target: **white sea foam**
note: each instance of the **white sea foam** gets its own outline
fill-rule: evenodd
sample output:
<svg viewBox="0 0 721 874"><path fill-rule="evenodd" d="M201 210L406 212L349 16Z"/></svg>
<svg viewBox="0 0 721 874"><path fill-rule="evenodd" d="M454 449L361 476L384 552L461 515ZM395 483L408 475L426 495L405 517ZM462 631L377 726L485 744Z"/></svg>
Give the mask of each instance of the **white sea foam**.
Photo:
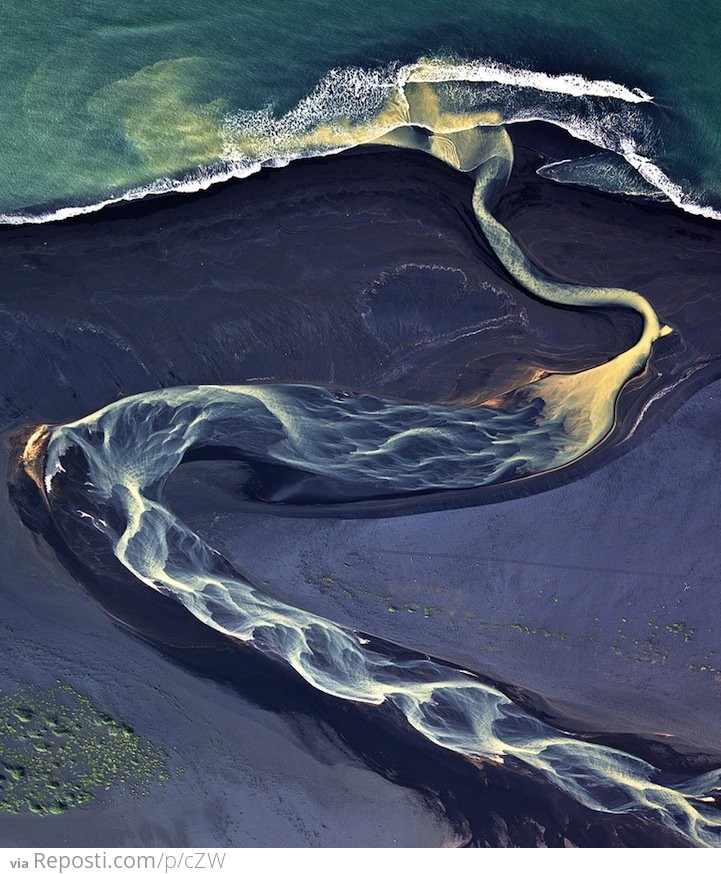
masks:
<svg viewBox="0 0 721 874"><path fill-rule="evenodd" d="M618 99L629 103L648 103L653 101L653 97L639 88L630 89L623 85L607 80L590 80L578 74L553 75L548 73L509 66L490 59L463 61L445 60L441 58L422 59L401 69L404 80L419 82L445 82L449 81L494 83L577 97L584 96L593 96Z"/></svg>
<svg viewBox="0 0 721 874"><path fill-rule="evenodd" d="M540 121L558 126L577 138L617 154L683 212L721 221L721 211L703 202L672 179L650 156L658 148L658 134L648 114L654 98L644 91L607 80L591 80L576 74L557 75L504 65L489 59L471 60L423 58L413 64L390 66L373 70L353 68L333 69L289 112L277 117L270 106L261 111L238 110L225 116L223 132L225 150L217 163L172 178L164 177L90 204L64 205L38 212L12 212L0 214L0 224L41 224L99 211L107 206L170 193L194 193L229 180L246 178L266 167L282 167L301 159L333 155L379 138L399 124L406 104L403 90L406 85L427 83L474 86L487 90L458 92L459 103L464 96L476 98L479 113L484 107L501 112L499 123Z"/></svg>
<svg viewBox="0 0 721 874"><path fill-rule="evenodd" d="M620 153L628 163L638 171L640 175L669 198L680 209L691 214L715 220L721 220L721 211L710 206L697 203L681 186L671 180L666 173L649 159L635 151L632 144L628 143Z"/></svg>
<svg viewBox="0 0 721 874"><path fill-rule="evenodd" d="M538 121L549 123L565 130L577 139L585 141L619 155L651 185L655 188L678 208L687 213L714 220L721 220L721 210L698 202L649 158L638 151L640 146L627 136L618 136L618 142L614 144L611 136L613 132L600 125L591 125L577 118L550 118L539 112L538 114L521 114L508 120L508 123L516 123Z"/></svg>
<svg viewBox="0 0 721 874"><path fill-rule="evenodd" d="M119 194L94 203L64 206L50 209L44 212L32 213L0 213L0 224L16 225L31 224L42 224L71 218L100 211L108 206L140 200L150 196L157 196L172 193L195 193L207 189L215 184L227 181L233 178L244 178L258 171L261 167L226 167L219 164L214 167L199 169L176 179L164 177L142 186L137 186Z"/></svg>

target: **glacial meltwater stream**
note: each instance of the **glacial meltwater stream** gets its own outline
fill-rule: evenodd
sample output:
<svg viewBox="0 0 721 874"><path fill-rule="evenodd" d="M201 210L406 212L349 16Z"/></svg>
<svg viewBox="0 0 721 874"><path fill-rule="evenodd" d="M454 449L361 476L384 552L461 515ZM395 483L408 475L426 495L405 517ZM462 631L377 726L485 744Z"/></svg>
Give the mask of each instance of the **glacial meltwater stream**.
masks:
<svg viewBox="0 0 721 874"><path fill-rule="evenodd" d="M361 634L278 600L259 590L173 514L164 501L164 486L190 449L233 451L240 458L319 475L334 482L336 502L471 488L557 469L593 450L613 428L617 398L629 380L645 369L654 341L667 332L646 300L630 290L575 286L543 277L490 212L496 196L503 188L512 164L512 147L503 126L444 105L444 88L422 83L408 88L396 109L396 123L381 136L384 143L424 150L476 178L473 207L483 233L503 266L529 293L551 303L578 307L625 306L639 313L644 325L635 345L608 361L583 372L548 374L480 405L460 407L401 402L319 386L284 384L175 387L126 398L72 424L38 428L25 448L25 468L44 492L51 513L58 493L75 508L78 526L90 526L107 539L117 559L142 583L180 602L201 622L288 664L311 685L329 695L373 706L392 706L402 713L410 726L432 742L467 757L498 762L517 759L588 808L611 813L636 812L701 845L721 845L721 819L714 798L721 784L720 770L675 782L639 757L577 739L524 712L506 696L468 672L410 654L393 657L379 653Z"/></svg>

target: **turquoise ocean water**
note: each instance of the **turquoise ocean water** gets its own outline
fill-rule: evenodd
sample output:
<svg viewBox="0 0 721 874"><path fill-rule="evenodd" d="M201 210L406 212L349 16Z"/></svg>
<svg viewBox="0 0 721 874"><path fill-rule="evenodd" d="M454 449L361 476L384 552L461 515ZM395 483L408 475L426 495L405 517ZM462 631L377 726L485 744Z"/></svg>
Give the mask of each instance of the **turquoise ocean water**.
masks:
<svg viewBox="0 0 721 874"><path fill-rule="evenodd" d="M273 4L256 0L210 0L206 3L126 0L69 4L55 0L38 0L34 4L6 3L1 27L3 99L0 104L0 211L5 221L46 218L66 207L77 208L175 187L192 189L232 175L246 175L262 165L345 148L384 132L382 113L403 81L418 79L451 80L453 106L496 113L503 120L544 118L619 154L631 168L620 187L657 188L686 210L718 218L721 213L721 103L718 99L721 7L710 0L665 0L651 5L633 0L523 0L465 0L399 0L393 3L296 0ZM550 171L549 175L587 183L610 178L607 156Z"/></svg>

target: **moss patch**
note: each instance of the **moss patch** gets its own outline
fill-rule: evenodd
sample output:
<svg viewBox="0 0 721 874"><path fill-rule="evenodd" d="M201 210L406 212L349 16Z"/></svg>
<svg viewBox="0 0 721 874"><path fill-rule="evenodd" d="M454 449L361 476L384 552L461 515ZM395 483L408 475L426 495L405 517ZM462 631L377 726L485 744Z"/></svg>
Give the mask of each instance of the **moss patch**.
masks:
<svg viewBox="0 0 721 874"><path fill-rule="evenodd" d="M66 683L57 682L48 689L32 686L21 687L15 693L0 696L0 811L14 813L29 811L39 815L60 814L68 809L87 804L101 793L116 789L135 795L145 795L153 786L168 780L167 753L138 737L131 727L96 708L90 699Z"/></svg>

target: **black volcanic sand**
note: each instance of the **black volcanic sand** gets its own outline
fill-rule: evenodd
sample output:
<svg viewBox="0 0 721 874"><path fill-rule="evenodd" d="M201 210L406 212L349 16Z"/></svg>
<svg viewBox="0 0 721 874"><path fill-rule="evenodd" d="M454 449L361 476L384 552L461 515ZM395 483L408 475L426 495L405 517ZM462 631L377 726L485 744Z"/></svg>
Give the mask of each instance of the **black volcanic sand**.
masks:
<svg viewBox="0 0 721 874"><path fill-rule="evenodd" d="M190 463L178 469L166 494L173 509L260 587L282 599L356 629L459 664L530 694L531 708L559 726L584 731L634 733L664 741L685 752L709 753L708 765L721 760L721 654L717 589L721 570L717 536L721 519L721 491L718 487L721 384L715 383L696 394L644 443L585 478L550 491L499 504L381 520L299 519L242 512L233 489L233 471L220 463Z"/></svg>
<svg viewBox="0 0 721 874"><path fill-rule="evenodd" d="M574 370L601 362L632 344L641 325L635 314L619 310L577 311L549 306L525 295L508 279L480 235L470 208L471 180L425 156L393 151L302 163L223 186L191 199L170 197L55 225L0 229L4 346L2 366L14 377L5 381L1 424L9 425L32 416L40 384L49 390L41 399L42 415L63 420L92 410L120 396L167 385L295 380L371 391L408 400L462 402L493 394L523 380L536 369ZM20 378L16 349L24 349Z"/></svg>
<svg viewBox="0 0 721 874"><path fill-rule="evenodd" d="M601 363L633 343L641 327L637 314L619 309L577 310L544 304L518 290L483 242L470 207L472 181L425 155L387 151L305 162L220 187L193 198L166 197L54 225L1 229L0 366L6 375L0 400L0 427L31 421L69 421L126 395L169 385L300 380L368 391L401 399L468 403L527 382L539 370L571 371ZM344 509L345 514L394 513L488 502L544 489L586 473L626 448L629 431L638 440L703 383L715 378L721 341L713 320L721 255L721 230L668 209L651 209L567 189L534 177L532 153L519 149L518 169L496 212L534 258L562 278L625 285L645 294L676 333L657 342L650 369L627 387L618 406L618 425L603 445L563 471L527 478L521 483Z"/></svg>
<svg viewBox="0 0 721 874"><path fill-rule="evenodd" d="M721 229L673 211L555 186L532 175L536 157L524 151L497 214L536 261L567 280L624 285L645 294L676 333L657 344L651 370L624 393L615 437L570 470L488 495L516 500L440 513L383 519L300 518L238 502L242 471L227 460L188 462L176 473L168 493L172 506L254 581L289 601L383 638L472 668L495 679L548 718L577 731L640 734L646 752L664 760L669 751L648 749L648 739L668 742L698 767L721 758L718 720L721 664L716 631L717 533L721 500L716 485L721 389L711 384L671 416L680 403L716 376ZM533 368L572 370L604 360L634 342L639 320L624 311L572 311L536 302L514 287L481 240L470 209L471 181L422 155L357 154L292 166L189 198L170 197L52 226L0 229L3 429L40 421L68 421L126 395L167 385L275 379L330 383L404 398L463 402L511 386ZM74 827L72 843L292 844L453 842L466 827L423 805L418 794L381 781L338 741L336 731L382 772L382 742L354 740L352 725L367 717L323 714L331 729L318 728L319 704L312 695L292 713L267 713L268 701L247 700L207 679L229 673L212 659L197 674L183 671L176 650L171 661L107 620L74 584L42 539L35 545L12 510L5 506L2 597L9 683L67 679L167 748L190 770L141 805L126 800L40 822L49 846ZM39 844L37 817L2 817L8 845ZM122 621L144 627L143 603L128 596ZM567 838L574 843L612 843L608 829ZM597 467L591 475L530 497L526 493L556 485ZM407 785L431 786L416 773L396 775ZM108 590L84 580L110 611ZM323 766L335 775L332 790L321 788ZM515 833L509 841L534 843L533 835ZM378 812L392 804L395 820Z"/></svg>
<svg viewBox="0 0 721 874"><path fill-rule="evenodd" d="M120 705L142 726L144 738L171 739L172 784L150 794L155 803L164 804L162 817L156 807L118 802L116 794L84 811L72 811L75 844L92 846L116 843L161 845L458 846L686 846L683 837L637 815L617 816L590 811L513 759L502 766L470 762L427 741L411 729L392 707L366 707L327 696L310 687L284 664L274 662L198 622L178 604L141 585L111 557L107 543L74 524L72 509L57 501L51 518L35 485L16 464L14 451L9 467L12 501L29 527L57 549L56 557L119 624L139 631L149 651L166 656L205 684L196 701L197 685L178 690L178 673L164 670L159 658L151 659L152 681L139 674L133 659L116 649L111 634L109 657L117 660L109 669L111 691L100 695L114 713ZM96 658L95 646L80 656L74 636L63 639L67 626L89 617L92 631L99 617L89 600L70 618L59 601L51 598L47 606L55 615L32 632L35 656L48 653L48 632L61 651L74 650L72 674L90 694L97 693L95 664L88 672L85 663ZM631 747L671 774L699 766L666 745L622 737L598 737L599 741ZM33 827L33 816L3 818L22 844L56 846L61 831L50 818ZM373 809L365 808L367 776L360 763L394 783L395 794L375 785ZM410 655L387 642L375 639L373 646L392 655ZM146 712L160 707L159 720L175 720L168 734ZM286 735L299 753L288 765ZM166 712L167 695L171 693L177 712ZM81 568L74 559L75 552L90 560ZM226 769L237 778L228 785ZM118 810L129 822L117 822ZM112 686L120 678L123 690Z"/></svg>
<svg viewBox="0 0 721 874"><path fill-rule="evenodd" d="M455 829L440 803L426 793L398 786L370 770L329 725L309 709L298 706L298 690L287 696L282 684L272 685L260 674L256 680L268 691L265 698L249 698L242 684L245 675L252 692L258 666L236 663L236 686L229 686L220 655L210 655L208 638L194 635L194 625L187 613L183 647L154 649L108 615L81 589L45 542L33 539L2 491L0 498L0 523L4 532L0 548L0 606L3 652L0 668L0 691L11 694L19 685L35 684L47 689L57 678L89 696L99 708L117 717L166 752L171 779L142 798L100 792L93 804L55 816L0 813L0 845L9 847L198 846L435 846L455 844L469 832L461 817ZM129 614L147 609L147 603L134 601L130 591L127 604ZM192 655L203 672L187 670Z"/></svg>

